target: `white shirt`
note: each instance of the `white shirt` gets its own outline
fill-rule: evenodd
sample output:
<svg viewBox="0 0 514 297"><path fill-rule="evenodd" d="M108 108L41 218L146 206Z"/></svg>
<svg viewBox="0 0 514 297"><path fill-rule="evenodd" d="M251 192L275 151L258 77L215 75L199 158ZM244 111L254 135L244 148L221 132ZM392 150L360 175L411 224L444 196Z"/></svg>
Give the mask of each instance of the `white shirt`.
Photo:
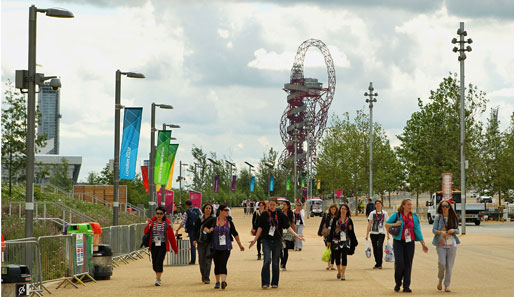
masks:
<svg viewBox="0 0 514 297"><path fill-rule="evenodd" d="M372 222L372 225L370 230L370 234L386 234L385 228L385 224L388 218L388 213L384 210L382 210L376 217L377 220L380 220L378 221L373 221L375 220L375 216L377 213L376 209L369 213L368 220ZM383 214L383 217L380 215Z"/></svg>

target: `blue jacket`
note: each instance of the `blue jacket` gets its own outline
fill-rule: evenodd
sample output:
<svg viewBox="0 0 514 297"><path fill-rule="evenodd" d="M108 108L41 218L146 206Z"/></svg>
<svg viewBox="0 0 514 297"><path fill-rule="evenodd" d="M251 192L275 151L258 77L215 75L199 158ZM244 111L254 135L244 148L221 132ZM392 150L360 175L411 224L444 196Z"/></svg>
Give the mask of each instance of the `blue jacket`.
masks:
<svg viewBox="0 0 514 297"><path fill-rule="evenodd" d="M423 240L423 236L421 231L419 218L418 217L416 213L412 212L412 214L414 222L414 227L415 241L419 241ZM390 224L394 224L397 220L398 212L396 212L392 214L391 215L386 222L386 223ZM398 219L402 222L401 226L402 230L398 235L392 237L397 240L401 240L404 225L402 216Z"/></svg>
<svg viewBox="0 0 514 297"><path fill-rule="evenodd" d="M438 214L434 219L433 227L432 231L435 235L432 242L433 245L436 246L438 245L438 242L441 236L437 234L436 235L437 231L441 231L444 226L444 219L442 215ZM456 233L452 235L454 237L456 244L460 244L460 239L455 235L460 233L459 232L458 223L456 229Z"/></svg>

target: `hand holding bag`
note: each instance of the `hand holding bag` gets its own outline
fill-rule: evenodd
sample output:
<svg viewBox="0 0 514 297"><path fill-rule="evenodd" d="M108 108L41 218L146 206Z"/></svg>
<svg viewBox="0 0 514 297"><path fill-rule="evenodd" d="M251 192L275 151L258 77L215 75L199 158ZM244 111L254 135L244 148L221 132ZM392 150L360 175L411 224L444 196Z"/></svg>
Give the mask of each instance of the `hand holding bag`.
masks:
<svg viewBox="0 0 514 297"><path fill-rule="evenodd" d="M330 247L327 246L323 252L321 260L324 262L328 262L330 261L330 257L331 253Z"/></svg>
<svg viewBox="0 0 514 297"><path fill-rule="evenodd" d="M393 226L388 229L388 231L392 236L396 236L400 234L402 228L401 224L400 226ZM401 214L398 211L396 215L396 219L395 223L399 221L399 218Z"/></svg>
<svg viewBox="0 0 514 297"><path fill-rule="evenodd" d="M384 260L387 262L394 262L394 254L393 249L391 245L389 240L387 240L387 242L385 246L385 253Z"/></svg>

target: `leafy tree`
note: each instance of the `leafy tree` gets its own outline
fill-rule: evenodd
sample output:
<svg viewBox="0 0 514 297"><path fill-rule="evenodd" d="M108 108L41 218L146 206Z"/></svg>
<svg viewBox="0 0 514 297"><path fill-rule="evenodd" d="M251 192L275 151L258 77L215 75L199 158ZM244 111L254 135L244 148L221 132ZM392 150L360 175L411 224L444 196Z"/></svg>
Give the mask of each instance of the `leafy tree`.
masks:
<svg viewBox="0 0 514 297"><path fill-rule="evenodd" d="M2 146L1 150L2 154L1 158L2 160L3 174L7 173L9 192L8 192L11 197L12 181L16 182L25 180L26 156L27 119L26 107L27 105L25 97L16 90L12 82L8 81L5 85L4 98L2 105L1 126L2 124ZM38 152L40 147L44 146L46 142L46 135L38 135L35 140L35 152ZM42 114L37 111L36 116L36 129Z"/></svg>
<svg viewBox="0 0 514 297"><path fill-rule="evenodd" d="M50 175L50 183L70 193L73 189L73 180L69 176L69 162L63 157L60 164L56 164L52 166L52 169Z"/></svg>
<svg viewBox="0 0 514 297"><path fill-rule="evenodd" d="M514 190L514 167L511 165L514 164L514 112L511 116L511 120L509 128L502 134L501 141L501 149L498 154L497 164L498 164L497 171L498 169L497 175L498 173L497 184L498 192L507 194L510 191Z"/></svg>
<svg viewBox="0 0 514 297"><path fill-rule="evenodd" d="M501 164L498 162L500 153L504 150L504 145L501 140L502 136L499 129L499 122L493 111L488 121L487 125L481 138L480 156L478 166L473 172L472 179L474 179L478 189L482 192L486 190L490 191L493 194L500 191L499 176Z"/></svg>

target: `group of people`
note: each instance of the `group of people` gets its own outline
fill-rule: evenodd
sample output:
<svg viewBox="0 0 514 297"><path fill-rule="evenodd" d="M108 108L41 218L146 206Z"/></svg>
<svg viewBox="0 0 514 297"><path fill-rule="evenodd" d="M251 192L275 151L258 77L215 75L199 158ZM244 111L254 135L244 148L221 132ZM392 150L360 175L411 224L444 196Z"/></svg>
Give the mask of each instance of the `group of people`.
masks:
<svg viewBox="0 0 514 297"><path fill-rule="evenodd" d="M241 205L243 208L245 216L246 215L252 215L254 214L257 203L255 200L246 199L245 201L244 199Z"/></svg>
<svg viewBox="0 0 514 297"><path fill-rule="evenodd" d="M289 201L282 202L281 209L277 209L278 201L272 197L267 203L261 200L258 204L258 210L253 213L251 234L255 235L248 248L257 245L257 259L263 259L261 274L261 285L262 289L278 288L280 269L285 271L290 249L301 251L304 238L302 234L305 223L304 211L301 202L297 202L294 209ZM230 215L230 208L226 205L220 205L216 213L212 204L206 203L201 210L192 206L191 201L187 201L185 214L177 232L184 226L191 240L191 263L195 263L195 256L197 247L202 283L210 284L211 263L214 262L214 272L216 280L215 289L225 289L227 285L227 263L235 240L241 251L245 251ZM412 203L410 199L404 199L396 212L390 215L383 209L382 200L374 201L374 209L370 211L367 217L368 221L365 240L371 239L375 263L373 269L382 269L384 240L393 238L395 291L411 292L411 273L416 241L420 242L423 252L428 252L421 230L419 217L412 210ZM346 280L346 271L348 264L348 256L353 255L358 244L350 209L346 203L339 206L331 205L322 219L317 234L323 237L325 244L331 252L326 270L337 270L337 279ZM438 254L438 280L437 289L449 292L454 261L459 238L458 218L450 202L443 200L438 207L432 230L434 235L432 242ZM155 286L160 286L165 253L171 249L177 254L178 249L171 221L165 217L165 208L158 207L155 215L148 223L145 229L145 234L149 234L149 248L151 252L153 269L156 274Z"/></svg>

